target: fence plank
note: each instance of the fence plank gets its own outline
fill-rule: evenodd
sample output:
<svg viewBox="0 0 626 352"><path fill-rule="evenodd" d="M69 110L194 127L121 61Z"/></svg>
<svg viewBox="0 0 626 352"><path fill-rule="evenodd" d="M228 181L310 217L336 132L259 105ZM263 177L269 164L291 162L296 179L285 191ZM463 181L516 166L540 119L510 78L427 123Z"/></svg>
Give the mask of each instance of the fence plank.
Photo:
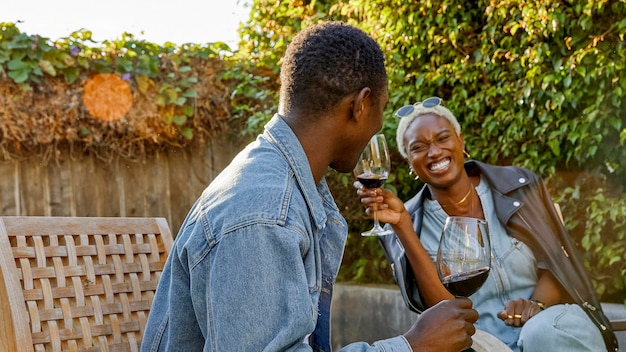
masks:
<svg viewBox="0 0 626 352"><path fill-rule="evenodd" d="M190 187L189 198L186 200L191 204L193 204L201 194L204 189L209 185L213 178L212 175L213 164L210 156L215 154L213 147L195 151L196 160L190 166Z"/></svg>
<svg viewBox="0 0 626 352"><path fill-rule="evenodd" d="M18 209L18 215L25 214L40 216L44 215L43 205L44 203L44 191L43 182L45 175L43 168L38 160L27 159L20 162L19 167L18 186L20 190L20 209Z"/></svg>
<svg viewBox="0 0 626 352"><path fill-rule="evenodd" d="M121 177L118 176L119 158L114 158L111 162L95 159L95 179L98 191L99 212L101 216L112 216L116 217L121 216L121 203L120 199L124 191L120 186Z"/></svg>
<svg viewBox="0 0 626 352"><path fill-rule="evenodd" d="M194 197L190 193L195 193L190 186L190 162L192 162L184 149L171 149L167 151L169 163L169 186L170 192L169 199L169 203L171 207L171 219L168 219L174 236L176 235L190 208L193 203L190 203L190 199ZM200 195L198 193L196 197Z"/></svg>
<svg viewBox="0 0 626 352"><path fill-rule="evenodd" d="M170 197L169 186L169 168L167 156L162 152L157 151L154 155L150 156L149 161L145 164L146 178L146 190L144 194L146 207L144 216L151 217L160 217L171 218L170 206L169 201Z"/></svg>
<svg viewBox="0 0 626 352"><path fill-rule="evenodd" d="M14 161L2 161L0 164L0 210L2 215L18 215L19 201L19 184L16 180L16 176L18 175L18 162Z"/></svg>
<svg viewBox="0 0 626 352"><path fill-rule="evenodd" d="M121 160L120 167L120 172L124 179L123 194L124 194L125 212L122 216L130 217L145 216L145 210L146 206L145 202L146 182L151 182L147 178L145 170L146 166L146 161L144 160L137 161L133 160Z"/></svg>
<svg viewBox="0 0 626 352"><path fill-rule="evenodd" d="M71 216L73 212L72 209L72 187L70 173L67 169L70 161L64 160L60 160L57 162L50 162L47 166L47 201L45 213L46 216Z"/></svg>
<svg viewBox="0 0 626 352"><path fill-rule="evenodd" d="M70 175L72 184L74 201L76 202L75 216L87 217L90 216L97 216L102 213L99 204L99 195L98 188L100 185L97 180L97 176L94 157L80 157L82 158L73 159L70 164L71 173Z"/></svg>
<svg viewBox="0 0 626 352"><path fill-rule="evenodd" d="M40 158L0 161L0 198L2 215L98 216L135 216L166 217L173 233L177 233L190 208L215 176L228 164L239 149L238 145L225 137L218 137L215 141L202 148L173 148L148 155L141 161L131 160L120 157L105 162L94 155L74 155L43 163ZM69 155L62 149L57 155Z"/></svg>

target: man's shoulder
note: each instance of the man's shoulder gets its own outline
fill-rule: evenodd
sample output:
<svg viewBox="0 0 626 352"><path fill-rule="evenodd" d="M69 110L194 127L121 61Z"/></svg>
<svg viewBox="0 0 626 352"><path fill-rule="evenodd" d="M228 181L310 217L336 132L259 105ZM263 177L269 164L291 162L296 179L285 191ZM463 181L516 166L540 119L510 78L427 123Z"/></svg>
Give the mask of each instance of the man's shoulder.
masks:
<svg viewBox="0 0 626 352"><path fill-rule="evenodd" d="M289 191L293 190L294 174L284 160L278 159L259 159L245 162L239 165L232 165L210 184L204 192L204 197L209 201L243 209L245 208L274 209L276 205L281 203Z"/></svg>
<svg viewBox="0 0 626 352"><path fill-rule="evenodd" d="M265 222L285 223L288 212L305 204L297 183L295 172L284 158L269 156L261 158L242 158L224 170L207 188L202 195L201 206L209 222L223 229L240 226L244 223Z"/></svg>

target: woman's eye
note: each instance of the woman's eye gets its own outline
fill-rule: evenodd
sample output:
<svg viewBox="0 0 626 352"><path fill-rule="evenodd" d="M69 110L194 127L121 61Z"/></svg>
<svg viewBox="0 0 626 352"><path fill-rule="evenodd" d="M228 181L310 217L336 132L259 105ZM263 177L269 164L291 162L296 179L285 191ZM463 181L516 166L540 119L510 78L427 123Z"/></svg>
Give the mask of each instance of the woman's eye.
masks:
<svg viewBox="0 0 626 352"><path fill-rule="evenodd" d="M420 144L418 145L414 145L411 147L411 151L415 152L419 152L425 150L425 145Z"/></svg>

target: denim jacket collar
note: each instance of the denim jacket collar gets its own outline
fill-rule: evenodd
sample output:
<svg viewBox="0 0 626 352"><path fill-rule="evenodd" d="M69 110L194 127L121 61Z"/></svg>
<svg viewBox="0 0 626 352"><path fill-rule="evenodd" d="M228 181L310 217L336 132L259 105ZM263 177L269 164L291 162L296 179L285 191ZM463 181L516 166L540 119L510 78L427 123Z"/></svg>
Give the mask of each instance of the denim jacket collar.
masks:
<svg viewBox="0 0 626 352"><path fill-rule="evenodd" d="M327 217L322 203L335 204L324 178L319 185L315 185L310 165L300 142L297 137L289 126L279 114L275 114L270 121L266 124L264 136L272 141L273 145L282 153L292 169L298 184L303 190L303 194L310 212L313 214L313 220L317 229L323 229L327 221ZM309 196L319 193L322 198L312 197Z"/></svg>

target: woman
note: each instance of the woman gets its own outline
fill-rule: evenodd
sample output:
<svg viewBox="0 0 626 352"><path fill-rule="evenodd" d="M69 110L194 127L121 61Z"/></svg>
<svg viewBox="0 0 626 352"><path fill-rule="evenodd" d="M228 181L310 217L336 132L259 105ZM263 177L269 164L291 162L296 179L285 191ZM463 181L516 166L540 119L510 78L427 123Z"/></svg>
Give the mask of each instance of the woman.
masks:
<svg viewBox="0 0 626 352"><path fill-rule="evenodd" d="M425 185L406 205L389 190L364 188L357 184L357 192L362 202L369 207L376 206L378 218L396 233L380 239L404 298L411 309L418 312L443 300L454 298L440 282L434 264L440 233L447 216L468 216L487 220L492 244L492 267L486 283L470 297L480 315L475 327L496 336L514 351L599 351L604 350L617 351L617 342L586 274L542 180L530 170L512 166L496 166L466 159L465 145L458 121L448 109L441 105L441 99L433 97L422 102L403 107L396 113L400 118L396 136L400 153L407 160L410 169Z"/></svg>

